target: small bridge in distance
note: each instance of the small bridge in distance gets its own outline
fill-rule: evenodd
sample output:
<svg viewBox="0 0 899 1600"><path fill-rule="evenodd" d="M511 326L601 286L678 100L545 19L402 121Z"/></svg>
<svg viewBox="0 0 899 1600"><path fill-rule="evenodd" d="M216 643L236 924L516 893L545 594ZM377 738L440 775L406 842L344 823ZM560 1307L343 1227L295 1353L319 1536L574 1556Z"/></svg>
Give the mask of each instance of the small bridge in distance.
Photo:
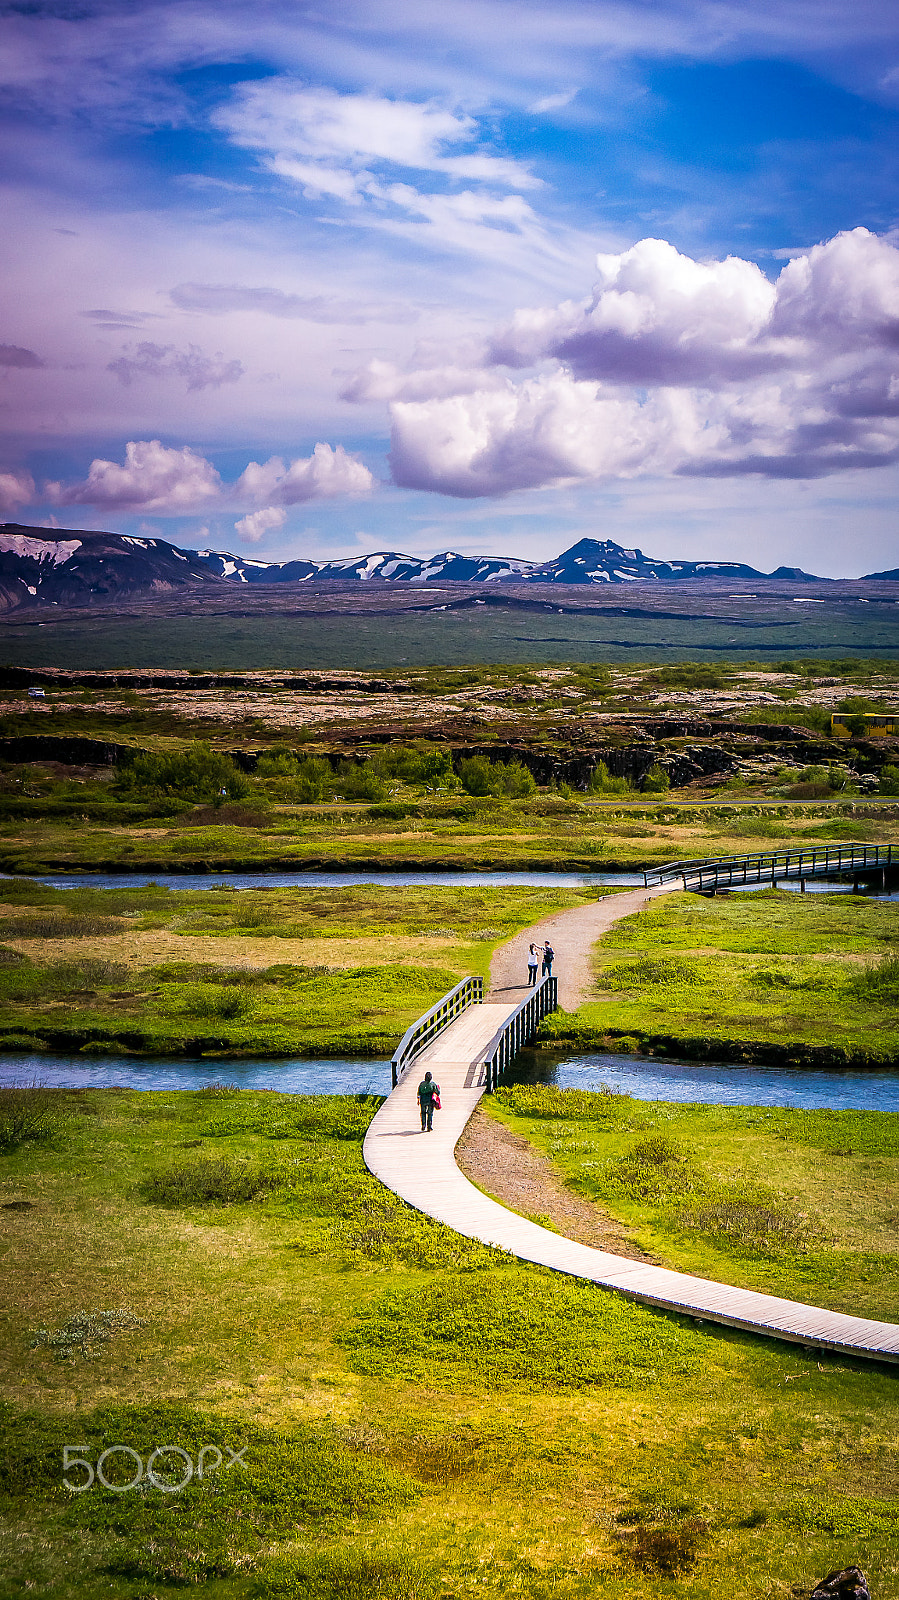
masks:
<svg viewBox="0 0 899 1600"><path fill-rule="evenodd" d="M889 881L899 870L899 847L848 842L832 845L799 847L735 856L677 861L644 869L644 886L673 885L679 880L685 890L710 895L736 888L790 881L799 883L803 891L807 880L851 878L855 891L862 882L887 887Z"/></svg>

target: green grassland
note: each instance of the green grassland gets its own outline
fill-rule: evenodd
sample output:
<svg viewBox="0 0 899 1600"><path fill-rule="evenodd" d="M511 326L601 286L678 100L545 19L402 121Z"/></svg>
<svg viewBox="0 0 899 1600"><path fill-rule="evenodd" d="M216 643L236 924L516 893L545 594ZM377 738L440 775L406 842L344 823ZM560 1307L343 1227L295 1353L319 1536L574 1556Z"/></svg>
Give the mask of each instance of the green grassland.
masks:
<svg viewBox="0 0 899 1600"><path fill-rule="evenodd" d="M899 652L891 606L870 606L861 620L857 606L835 604L805 609L799 617L716 618L706 615L674 617L513 613L484 605L472 611L314 616L298 614L235 618L223 615L154 617L137 613L121 619L104 612L87 619L46 618L39 624L6 620L3 625L3 661L11 665L81 667L88 658L95 667L121 668L174 666L197 669L260 668L392 668L489 663L628 662L635 660L668 663L736 657L862 655L895 658Z"/></svg>
<svg viewBox="0 0 899 1600"><path fill-rule="evenodd" d="M609 1591L629 1597L714 1596L736 1589L750 1600L807 1591L826 1571L860 1561L879 1600L899 1594L899 1504L895 1497L897 1382L892 1368L816 1354L635 1305L595 1287L512 1262L411 1212L365 1173L359 1142L375 1103L210 1089L178 1094L36 1092L24 1106L0 1095L0 1238L7 1289L0 1346L0 1514L5 1555L0 1594L145 1600L186 1587L213 1600L466 1600L477 1595L579 1600ZM614 1118L574 1095L572 1110L499 1096L502 1114L554 1149L563 1171L668 1250L668 1198L646 1201L607 1179L608 1161L634 1169L633 1142L662 1135L681 1144L708 1187L732 1186L758 1159L783 1208L805 1162L815 1161L819 1194L832 1195L819 1220L836 1233L831 1253L887 1258L880 1205L895 1150L875 1117L837 1125L781 1112L773 1128L744 1111L616 1105ZM223 1461L176 1493L183 1457L156 1462L163 1488L65 1490L64 1445L93 1463L112 1445L130 1446L145 1463L158 1445L218 1449ZM770 1269L799 1284L806 1260L793 1232L788 1250L748 1257L742 1241L678 1227L685 1251L709 1250L725 1276ZM106 1460L108 1481L122 1486L134 1477L134 1458L120 1453ZM849 1223L847 1163L865 1196ZM601 1165L574 1169L589 1142Z"/></svg>
<svg viewBox="0 0 899 1600"><path fill-rule="evenodd" d="M180 892L160 887L134 890L54 889L25 881L0 881L0 1049L49 1049L101 1053L332 1057L390 1055L408 1025L468 973L487 976L493 947L548 913L595 898L595 892L581 890L413 888L398 896L369 885L337 889Z"/></svg>
<svg viewBox="0 0 899 1600"><path fill-rule="evenodd" d="M614 926L596 949L595 966L598 997L569 1015L559 1011L542 1023L541 1038L595 1046L624 1035L634 1047L688 1056L810 1064L889 1065L899 1058L899 967L895 904L846 895L799 895L775 889L713 898L681 894L655 899L640 912Z"/></svg>
<svg viewBox="0 0 899 1600"><path fill-rule="evenodd" d="M154 815L148 806L138 820L127 814L95 822L83 815L0 818L0 871L19 873L59 870L142 870L157 872L324 868L350 871L373 867L476 870L625 870L674 859L759 851L767 848L848 839L879 843L896 842L899 804L844 801L827 806L732 804L697 806L666 799L657 803L592 802L544 795L528 802L489 797L377 805L239 806L197 808L178 818Z"/></svg>
<svg viewBox="0 0 899 1600"><path fill-rule="evenodd" d="M644 1251L666 1266L847 1313L899 1321L899 1203L899 1117L874 1111L797 1111L774 1108L642 1103L626 1096L519 1086L501 1089L488 1108L550 1157L567 1183L627 1225Z"/></svg>

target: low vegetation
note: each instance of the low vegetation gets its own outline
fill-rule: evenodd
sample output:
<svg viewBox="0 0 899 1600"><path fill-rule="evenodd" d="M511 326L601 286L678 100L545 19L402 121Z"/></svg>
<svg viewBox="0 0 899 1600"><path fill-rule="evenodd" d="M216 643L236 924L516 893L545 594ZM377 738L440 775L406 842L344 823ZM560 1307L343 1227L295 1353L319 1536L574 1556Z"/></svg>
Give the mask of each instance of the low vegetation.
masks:
<svg viewBox="0 0 899 1600"><path fill-rule="evenodd" d="M0 1593L144 1599L183 1589L218 1600L474 1600L474 1596L582 1600L611 1585L640 1600L666 1592L771 1594L857 1559L879 1594L889 1595L899 1567L899 1510L894 1493L896 1398L892 1372L668 1315L493 1253L408 1210L364 1170L360 1139L377 1101L249 1093L213 1083L195 1093L61 1092L54 1140L24 1143L3 1159L0 1226L7 1294L0 1312L0 1512L6 1545ZM866 1258L871 1281L851 1280L872 1311L889 1307L889 1280L870 1265L888 1257L881 1206L895 1175L896 1151L883 1132L889 1118L692 1108L638 1105L618 1097L516 1089L497 1096L496 1109L552 1153L566 1176L620 1214L656 1250L740 1274L821 1291L826 1271ZM744 1166L762 1161L770 1193L785 1208L804 1160L817 1176L813 1208L833 1235L816 1276L813 1255L792 1244L772 1252L676 1223L684 1185L642 1197L626 1187L621 1158L629 1168L690 1166L693 1184L745 1186ZM265 1182L233 1185L238 1172L265 1174Z"/></svg>
<svg viewBox="0 0 899 1600"><path fill-rule="evenodd" d="M547 1041L566 1039L589 1048L624 1036L655 1053L805 1064L889 1065L899 1057L899 1014L895 914L893 904L849 895L799 895L775 889L713 898L679 894L653 900L639 915L616 924L596 950L595 978L598 997L570 1015L560 1011L544 1021L540 1036Z"/></svg>
<svg viewBox="0 0 899 1600"><path fill-rule="evenodd" d="M636 1242L655 1260L679 1269L849 1313L899 1321L899 1253L896 1242L896 1186L899 1179L899 1127L895 1115L870 1111L798 1111L769 1108L641 1103L626 1096L520 1086L500 1089L489 1109L551 1157L567 1183L628 1226Z"/></svg>
<svg viewBox="0 0 899 1600"><path fill-rule="evenodd" d="M580 890L413 888L398 897L371 885L329 890L208 891L56 889L9 879L0 888L0 981L0 1048L150 1054L337 1057L390 1055L406 1027L469 972L487 974L493 946L552 911L581 903L592 894Z"/></svg>

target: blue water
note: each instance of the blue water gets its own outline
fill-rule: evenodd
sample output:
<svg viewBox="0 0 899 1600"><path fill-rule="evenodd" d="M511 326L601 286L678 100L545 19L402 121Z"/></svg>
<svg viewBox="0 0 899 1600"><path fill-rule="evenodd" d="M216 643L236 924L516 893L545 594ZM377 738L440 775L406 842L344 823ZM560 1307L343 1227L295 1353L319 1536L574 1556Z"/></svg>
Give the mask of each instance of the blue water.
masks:
<svg viewBox="0 0 899 1600"><path fill-rule="evenodd" d="M598 1053L548 1061L544 1052L527 1051L507 1081L546 1083L562 1088L596 1089L605 1086L638 1099L717 1104L899 1111L899 1071L811 1071L718 1063L688 1064ZM125 1088L143 1090L196 1090L216 1080L254 1090L268 1089L297 1094L387 1094L392 1084L389 1060L268 1060L59 1056L34 1054L0 1057L0 1084L37 1082L55 1087Z"/></svg>
<svg viewBox="0 0 899 1600"><path fill-rule="evenodd" d="M331 888L366 884L388 887L420 886L487 887L576 887L596 885L622 887L643 886L643 872L619 873L531 872L393 871L356 871L334 872L304 870L289 872L128 873L77 873L44 875L32 880L59 889L85 886L102 889L141 888L153 885L179 890L208 890L221 886L231 889L300 888Z"/></svg>
<svg viewBox="0 0 899 1600"><path fill-rule="evenodd" d="M143 1090L195 1090L216 1081L254 1090L270 1089L297 1094L388 1094L392 1085L390 1060L282 1060L241 1060L214 1058L139 1058L132 1056L104 1056L26 1054L0 1056L0 1085L38 1083L53 1087L105 1088L116 1087Z"/></svg>
<svg viewBox="0 0 899 1600"><path fill-rule="evenodd" d="M547 1063L540 1052L530 1051L522 1056L508 1081L540 1082L566 1089L590 1089L611 1088L637 1099L730 1105L753 1105L817 1109L863 1109L899 1112L899 1072L892 1070L811 1070L712 1063L666 1062L637 1057L602 1054L575 1056Z"/></svg>

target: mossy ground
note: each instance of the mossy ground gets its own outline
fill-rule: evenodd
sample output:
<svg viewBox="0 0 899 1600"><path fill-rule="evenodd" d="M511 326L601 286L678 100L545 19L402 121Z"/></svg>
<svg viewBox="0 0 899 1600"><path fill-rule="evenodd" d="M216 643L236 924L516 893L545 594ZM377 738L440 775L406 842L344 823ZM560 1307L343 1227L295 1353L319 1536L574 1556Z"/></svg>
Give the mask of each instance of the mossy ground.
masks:
<svg viewBox="0 0 899 1600"><path fill-rule="evenodd" d="M546 796L533 801L441 800L412 805L407 815L383 816L390 806L270 805L263 810L233 807L220 818L208 808L176 817L154 816L146 805L140 822L113 814L96 821L80 813L59 819L45 814L0 821L0 870L23 873L57 870L143 870L154 872L322 868L340 870L406 867L441 870L627 870L675 859L723 855L845 839L876 843L896 842L899 807L896 803L842 802L825 806L723 802L710 806L674 801L590 801Z"/></svg>
<svg viewBox="0 0 899 1600"><path fill-rule="evenodd" d="M590 892L529 889L412 888L399 895L371 886L326 890L215 891L55 889L16 880L0 882L0 1048L41 1047L152 1054L301 1056L390 1055L408 1025L470 972L487 976L493 946L548 913L590 899Z"/></svg>
<svg viewBox="0 0 899 1600"><path fill-rule="evenodd" d="M53 1139L26 1143L4 1157L0 1217L6 1289L0 1356L3 1446L4 1595L143 1597L171 1592L180 1583L211 1597L419 1600L518 1595L534 1600L582 1600L604 1591L643 1600L660 1595L790 1595L836 1567L860 1561L880 1600L899 1594L899 1504L895 1498L897 1383L891 1368L821 1356L638 1307L592 1288L505 1260L407 1210L364 1172L359 1141L374 1103L218 1091L161 1095L94 1091L58 1095L59 1121ZM145 1461L155 1444L180 1444L194 1459L202 1443L247 1450L247 1468L194 1480L183 1493L91 1491L70 1497L61 1486L64 1443L95 1462L102 1447L128 1443ZM124 1307L145 1324L61 1360L31 1337L83 1314ZM741 1113L721 1112L697 1161L739 1164L757 1131ZM252 1201L199 1200L196 1172L205 1162L227 1176L251 1170L258 1180ZM814 1151L823 1182L842 1183L844 1158L822 1139ZM807 1122L778 1112L784 1152L804 1151ZM880 1249L865 1212L858 1217L859 1245ZM638 1109L671 1132L667 1107ZM745 1257L721 1252L718 1265L739 1270ZM110 1473L132 1473L131 1458L109 1463ZM576 1127L598 1129L577 1105Z"/></svg>
<svg viewBox="0 0 899 1600"><path fill-rule="evenodd" d="M893 903L843 894L800 895L775 889L713 898L679 893L653 900L639 914L615 925L596 949L597 998L570 1014L557 1012L541 1026L544 1039L570 1039L587 1048L620 1034L656 1049L714 1058L726 1053L740 1058L888 1065L899 1057L899 994L863 982L866 969L895 954L897 943L896 909Z"/></svg>
<svg viewBox="0 0 899 1600"><path fill-rule="evenodd" d="M500 1090L487 1108L549 1156L568 1184L628 1226L637 1244L663 1265L851 1314L899 1322L899 1203L899 1118L874 1111L806 1111L769 1108L645 1103L622 1096L519 1086Z"/></svg>

